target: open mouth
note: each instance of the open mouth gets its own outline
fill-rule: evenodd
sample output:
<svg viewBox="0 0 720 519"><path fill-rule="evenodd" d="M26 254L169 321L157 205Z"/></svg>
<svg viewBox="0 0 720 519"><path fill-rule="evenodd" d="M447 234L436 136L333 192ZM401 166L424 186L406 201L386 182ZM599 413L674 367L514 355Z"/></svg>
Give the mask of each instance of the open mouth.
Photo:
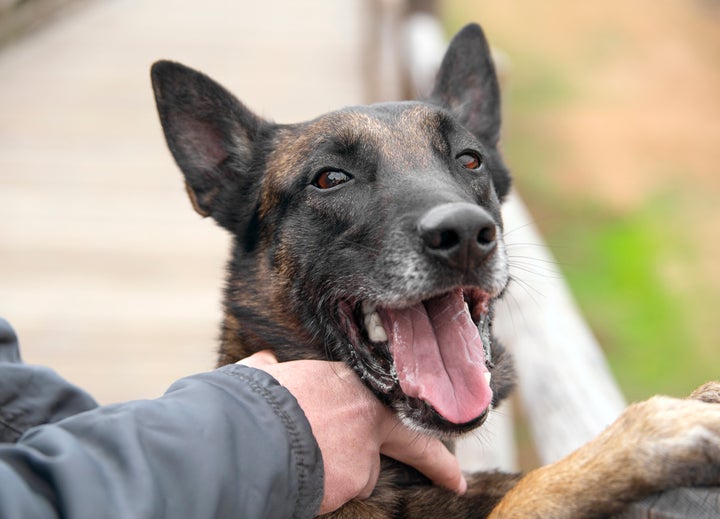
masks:
<svg viewBox="0 0 720 519"><path fill-rule="evenodd" d="M367 302L357 303L346 321L357 370L377 391L386 395L398 386L413 408L427 407L442 420L455 425L474 423L484 416L492 401L493 395L490 385L491 356L489 322L491 295L478 288L459 287L403 307L385 307ZM364 348L358 347L361 342L365 344Z"/></svg>

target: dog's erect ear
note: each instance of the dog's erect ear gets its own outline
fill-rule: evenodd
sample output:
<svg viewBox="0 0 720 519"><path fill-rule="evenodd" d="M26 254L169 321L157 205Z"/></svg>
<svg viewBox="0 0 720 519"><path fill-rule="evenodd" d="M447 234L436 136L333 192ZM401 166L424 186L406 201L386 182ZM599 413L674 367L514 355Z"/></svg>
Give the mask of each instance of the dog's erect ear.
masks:
<svg viewBox="0 0 720 519"><path fill-rule="evenodd" d="M471 24L464 27L452 40L441 64L430 100L447 108L463 125L480 139L493 145L498 142L500 129L500 95L499 86L489 46L481 28L476 24Z"/></svg>
<svg viewBox="0 0 720 519"><path fill-rule="evenodd" d="M267 129L271 125L256 116L220 85L205 75L178 63L160 60L151 67L151 78L160 119L168 145L185 178L187 190L196 211L204 216L212 216L220 225L232 229L240 218L229 200L242 185L253 181L246 177L249 173L256 143L263 128Z"/></svg>

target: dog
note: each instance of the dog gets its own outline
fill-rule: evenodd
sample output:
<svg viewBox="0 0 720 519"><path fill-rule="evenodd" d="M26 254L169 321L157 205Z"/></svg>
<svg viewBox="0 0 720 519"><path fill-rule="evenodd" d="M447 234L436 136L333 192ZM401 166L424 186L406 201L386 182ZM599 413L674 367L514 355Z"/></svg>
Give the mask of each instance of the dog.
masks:
<svg viewBox="0 0 720 519"><path fill-rule="evenodd" d="M260 350L271 349L279 360L324 359L347 362L380 400L395 411L406 425L448 441L481 426L488 414L513 388L512 359L491 334L494 303L502 296L510 280L500 204L509 191L512 179L498 149L500 130L500 92L487 41L478 24L463 28L452 40L440 68L432 94L426 100L385 103L341 109L300 124L279 125L260 118L209 77L175 62L161 61L153 65L151 75L158 111L168 146L184 176L189 197L197 213L211 217L234 237L225 291L219 365L229 364ZM685 400L657 397L630 407L605 432L563 460L523 475L494 472L471 474L467 494L461 497L434 485L408 467L385 458L376 490L367 500L353 500L331 517L408 518L585 518L606 516L651 493L675 486L720 484L720 384L710 383Z"/></svg>

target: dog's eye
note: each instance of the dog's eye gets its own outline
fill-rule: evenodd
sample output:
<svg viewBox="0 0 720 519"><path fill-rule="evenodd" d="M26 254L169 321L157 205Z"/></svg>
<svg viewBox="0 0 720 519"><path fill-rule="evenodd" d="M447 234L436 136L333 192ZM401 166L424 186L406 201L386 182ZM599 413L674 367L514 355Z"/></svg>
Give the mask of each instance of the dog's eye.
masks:
<svg viewBox="0 0 720 519"><path fill-rule="evenodd" d="M475 152L471 151L465 151L457 156L456 160L466 169L471 170L479 170L483 163L481 156Z"/></svg>
<svg viewBox="0 0 720 519"><path fill-rule="evenodd" d="M331 189L349 181L354 177L342 171L329 169L331 170L324 170L317 174L312 183L316 187L323 190Z"/></svg>

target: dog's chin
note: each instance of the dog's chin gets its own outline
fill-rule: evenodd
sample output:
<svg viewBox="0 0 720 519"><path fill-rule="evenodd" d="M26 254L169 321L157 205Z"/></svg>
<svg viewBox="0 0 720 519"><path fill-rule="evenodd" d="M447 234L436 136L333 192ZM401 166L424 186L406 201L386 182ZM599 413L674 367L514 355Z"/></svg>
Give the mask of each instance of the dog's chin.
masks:
<svg viewBox="0 0 720 519"><path fill-rule="evenodd" d="M408 395L403 389L388 337L391 333L379 327L388 327L387 322L382 323L375 310L382 311L382 304L349 299L338 304L341 326L345 339L345 359L378 397L382 401L394 409L404 424L412 429L444 439L450 439L468 432L482 425L490 411L490 403L469 418L461 420L449 420L432 405L417 395ZM477 328L482 341L482 350L479 354L485 364L487 371L485 375L488 381L493 368L490 327L492 306L496 295L491 295L478 287L457 287L449 291L429 294L419 301L406 302L405 309L441 297L454 291L461 291L467 314Z"/></svg>
<svg viewBox="0 0 720 519"><path fill-rule="evenodd" d="M479 416L467 422L459 424L448 421L431 406L423 401L403 394L398 401L393 404L402 422L410 429L437 437L441 439L453 439L469 432L481 426L487 418L490 412L490 407L486 408Z"/></svg>

